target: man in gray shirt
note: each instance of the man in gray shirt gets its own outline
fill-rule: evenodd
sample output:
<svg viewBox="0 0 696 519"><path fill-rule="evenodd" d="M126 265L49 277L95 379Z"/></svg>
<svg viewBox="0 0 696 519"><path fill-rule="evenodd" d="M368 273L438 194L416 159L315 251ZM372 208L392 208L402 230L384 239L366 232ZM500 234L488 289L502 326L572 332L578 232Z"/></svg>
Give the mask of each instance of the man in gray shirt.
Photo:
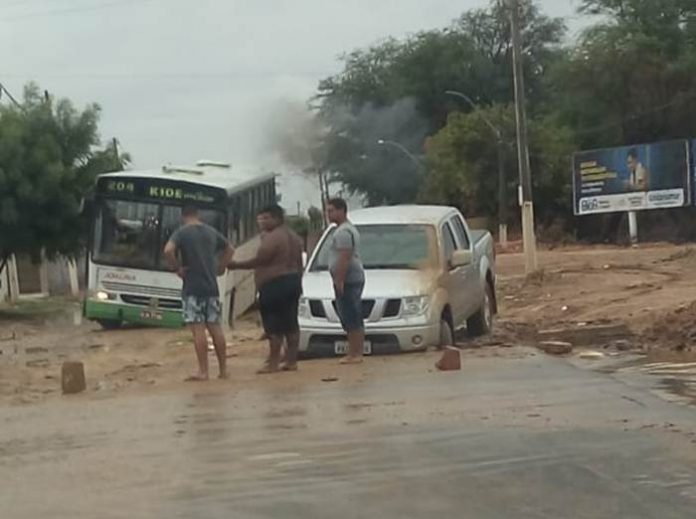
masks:
<svg viewBox="0 0 696 519"><path fill-rule="evenodd" d="M341 362L345 364L356 364L362 362L365 336L362 309L362 295L365 283L365 275L359 252L360 237L356 228L347 219L347 203L342 198L334 198L328 202L327 210L329 221L338 225L331 238L329 265L335 291L337 312L348 338L349 348L348 354Z"/></svg>
<svg viewBox="0 0 696 519"><path fill-rule="evenodd" d="M226 268L234 253L234 249L218 231L202 222L199 218L197 208L192 207L183 207L182 214L183 226L173 233L165 247L164 253L172 270L176 272L183 281L182 298L184 321L192 331L199 368L198 373L186 380L199 381L208 380L208 346L206 330L211 334L219 364L219 378L226 378L226 341L220 322L222 316L217 277L226 273Z"/></svg>

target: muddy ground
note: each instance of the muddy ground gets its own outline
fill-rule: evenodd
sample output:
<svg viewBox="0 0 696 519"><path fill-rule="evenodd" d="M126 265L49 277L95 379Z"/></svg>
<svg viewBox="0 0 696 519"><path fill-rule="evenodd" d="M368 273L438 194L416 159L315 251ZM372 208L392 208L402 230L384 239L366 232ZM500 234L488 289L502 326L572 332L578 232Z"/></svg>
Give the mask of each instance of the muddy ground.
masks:
<svg viewBox="0 0 696 519"><path fill-rule="evenodd" d="M573 247L542 252L540 256L541 272L530 279L524 276L523 257L519 254L499 254L498 259L498 293L500 312L494 336L473 342L462 339L459 344L464 350L464 356L514 356L535 354L509 346L532 345L543 339L568 339L580 346L609 355L636 354L678 361L696 360L691 351L696 342L696 248L658 244L634 249L602 247L598 248ZM80 322L79 304L72 300L27 301L15 308L0 308L0 405L24 405L60 398L60 365L65 359L84 361L88 382L88 391L77 399L113 398L125 394L177 391L184 387L183 379L193 371L194 360L190 338L186 330L130 329L105 332L94 324ZM434 362L436 354L432 352L370 359L361 369L338 366L335 359L304 361L298 373L287 373L272 377L258 377L254 371L263 361L266 349L254 316L241 320L234 331L229 332L231 380L208 383L232 389L267 388L273 391L300 387L326 379L357 380L379 371L386 362L392 370L406 369L414 362ZM211 354L211 367L214 374L215 364Z"/></svg>

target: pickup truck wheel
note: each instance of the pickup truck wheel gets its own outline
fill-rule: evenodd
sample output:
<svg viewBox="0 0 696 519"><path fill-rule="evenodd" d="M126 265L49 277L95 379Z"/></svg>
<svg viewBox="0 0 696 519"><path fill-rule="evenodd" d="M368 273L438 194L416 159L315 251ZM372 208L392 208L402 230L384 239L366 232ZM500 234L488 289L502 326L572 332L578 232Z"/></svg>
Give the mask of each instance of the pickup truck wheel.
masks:
<svg viewBox="0 0 696 519"><path fill-rule="evenodd" d="M494 299L491 286L487 283L481 308L473 316L467 320L467 328L468 334L472 337L476 337L485 335L491 333L493 326L494 303Z"/></svg>
<svg viewBox="0 0 696 519"><path fill-rule="evenodd" d="M454 346L454 333L451 325L449 321L443 316L440 325L440 337L438 347L442 349L448 346Z"/></svg>

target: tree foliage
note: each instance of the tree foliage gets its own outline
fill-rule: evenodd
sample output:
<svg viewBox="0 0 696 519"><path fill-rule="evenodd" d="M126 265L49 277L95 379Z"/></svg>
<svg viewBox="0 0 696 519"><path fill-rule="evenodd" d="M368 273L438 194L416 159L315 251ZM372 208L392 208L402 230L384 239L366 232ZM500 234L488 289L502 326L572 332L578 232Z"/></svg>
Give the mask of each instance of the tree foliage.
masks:
<svg viewBox="0 0 696 519"><path fill-rule="evenodd" d="M507 11L495 1L489 8L468 11L446 28L418 33L404 40L389 39L365 49L353 51L343 57L343 71L320 82L317 98L320 117L329 130L324 140L328 171L352 191L362 194L370 204L413 202L426 181L419 167L406 155L393 148L379 147L376 141L383 139L398 142L418 158L424 156L424 140L444 127L453 108L462 108L461 103L446 99L445 90L463 91L483 106L495 102L509 103L512 98L512 85L510 79L510 28ZM529 95L533 103L541 102L543 95L545 73L563 54L560 44L565 30L562 21L544 16L533 2L524 2L525 29L523 34Z"/></svg>
<svg viewBox="0 0 696 519"><path fill-rule="evenodd" d="M690 1L668 0L585 0L581 8L584 12L604 15L599 22L588 29L570 53L567 61L558 65L550 76L550 89L553 93L551 107L564 121L576 130L583 148L602 147L692 136L696 135L696 4Z"/></svg>
<svg viewBox="0 0 696 519"><path fill-rule="evenodd" d="M514 118L510 106L513 100L509 13L506 2L492 0L488 8L469 10L444 29L419 33L403 40L390 39L344 56L342 72L321 82L317 96L319 115L328 130L324 143L329 171L352 190L363 194L370 204L409 202L415 199L458 205L470 215L496 215L498 208L497 152L495 137L486 121L493 121L504 134L507 202L515 209L518 172ZM543 15L536 0L523 2L523 48L530 127L530 148L536 217L546 224L561 218L567 227L579 223L572 217L570 160L574 151L696 136L696 3L692 0L579 0L577 11L591 22L576 40L566 40L564 22ZM407 156L396 149L376 146L377 139L397 141L418 157L425 153L423 142L427 141L427 175L419 175ZM459 98L444 98L445 90L463 91L480 109L476 110Z"/></svg>
<svg viewBox="0 0 696 519"><path fill-rule="evenodd" d="M514 214L518 203L516 189L518 184L517 151L514 140L515 130L514 109L508 105L496 105L469 114L459 113L451 115L448 124L428 142L429 175L422 196L423 202L442 203L458 207L468 216L492 215L497 214L499 201L497 160L498 142L486 121L490 121L502 131L508 214ZM533 181L534 193L543 203L538 205L537 217L540 222L551 223L559 215L572 211L571 191L568 182L568 158L575 148L572 132L548 118L534 119L530 125L530 161L534 172Z"/></svg>
<svg viewBox="0 0 696 519"><path fill-rule="evenodd" d="M90 105L80 111L67 99L45 99L36 85L27 85L21 108L13 106L0 108L0 262L14 254L27 254L37 261L44 252L49 258L58 255L74 256L84 243L86 226L81 214L84 198L93 185L96 175L103 172L121 170L128 159L127 155L118 158L113 148L99 149L98 125L100 112L99 105Z"/></svg>

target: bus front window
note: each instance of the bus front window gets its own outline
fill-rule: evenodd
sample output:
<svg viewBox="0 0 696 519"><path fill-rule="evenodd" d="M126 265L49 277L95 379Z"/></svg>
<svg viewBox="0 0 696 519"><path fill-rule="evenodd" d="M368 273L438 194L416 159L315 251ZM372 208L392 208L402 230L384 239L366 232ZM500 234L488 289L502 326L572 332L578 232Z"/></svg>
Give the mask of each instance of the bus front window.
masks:
<svg viewBox="0 0 696 519"><path fill-rule="evenodd" d="M156 266L159 244L158 236L159 232L159 207L155 204L151 204L127 201L107 200L100 204L98 216L95 224L94 249L94 258L97 262L111 265L144 268L152 268Z"/></svg>
<svg viewBox="0 0 696 519"><path fill-rule="evenodd" d="M181 216L182 208L177 206L163 206L162 221L162 246L164 246L171 236L182 224ZM208 209L199 209L199 217L201 221L214 228L225 235L225 219L223 213L220 211ZM159 260L159 268L168 268L165 257L161 256Z"/></svg>
<svg viewBox="0 0 696 519"><path fill-rule="evenodd" d="M95 223L93 257L95 262L116 266L138 268L149 270L166 270L168 267L162 253L164 246L174 232L182 225L181 216L181 207L173 206L161 206L157 204L120 200L103 200L100 205L97 219ZM209 209L201 209L199 214L202 221L225 234L225 218L223 212Z"/></svg>

